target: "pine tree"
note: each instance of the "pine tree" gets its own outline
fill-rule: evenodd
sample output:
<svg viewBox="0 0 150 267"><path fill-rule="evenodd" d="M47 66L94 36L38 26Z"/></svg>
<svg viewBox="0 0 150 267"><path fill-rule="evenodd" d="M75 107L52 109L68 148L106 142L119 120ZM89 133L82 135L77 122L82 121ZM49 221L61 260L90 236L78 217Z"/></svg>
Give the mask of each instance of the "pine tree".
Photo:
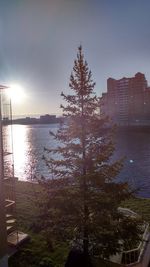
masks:
<svg viewBox="0 0 150 267"><path fill-rule="evenodd" d="M119 240L121 240L123 231L124 219L118 208L121 202L129 197L131 193L126 183L116 183L116 177L122 166L122 161L112 162L112 157L114 150L110 129L106 128L107 119L102 119L99 114L99 101L94 92L95 84L92 79L92 75L84 58L81 45L78 49L77 58L74 62L74 65L69 84L72 93L69 95L61 94L67 104L61 106L64 116L67 120L67 125L65 124L55 133L49 132L58 143L57 147L53 149L45 148L45 153L44 158L53 178L49 180L42 179L41 184L45 186L45 191L47 196L42 214L43 224L43 228L47 229L47 237L56 236L58 240L72 241L75 245L80 247L87 256L90 252L97 253L103 257L108 257L120 250L121 244ZM129 226L133 225L133 220L130 221ZM134 235L135 240L138 235Z"/></svg>

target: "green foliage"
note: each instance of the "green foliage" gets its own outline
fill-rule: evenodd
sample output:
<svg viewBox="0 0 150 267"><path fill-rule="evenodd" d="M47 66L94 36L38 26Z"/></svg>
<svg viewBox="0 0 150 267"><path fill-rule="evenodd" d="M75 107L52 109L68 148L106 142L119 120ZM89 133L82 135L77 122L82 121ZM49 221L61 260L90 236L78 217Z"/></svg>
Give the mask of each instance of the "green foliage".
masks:
<svg viewBox="0 0 150 267"><path fill-rule="evenodd" d="M49 240L56 238L56 240L64 240L68 242L72 239L73 245L78 246L83 250L85 254L90 252L98 254L104 257L108 257L121 249L121 245L119 241L122 236L122 227L125 226L123 217L117 208L123 200L128 199L131 194L127 183L116 183L116 177L122 166L122 161L112 162L112 158L114 147L111 140L112 134L106 125L109 120L100 118L98 111L99 102L94 92L94 88L95 84L92 79L92 75L88 68L88 65L84 58L82 51L82 47L79 47L77 57L75 61L69 84L72 94L68 95L62 93L62 97L67 102L65 106L61 106L63 110L63 114L68 120L68 125L61 126L57 133L50 133L59 144L55 149L45 148L45 153L44 158L53 178L52 180L46 180L42 179L40 183L45 190L46 202L41 204L41 211L40 218L42 222L41 228L48 232ZM131 229L131 223L127 224Z"/></svg>
<svg viewBox="0 0 150 267"><path fill-rule="evenodd" d="M150 224L150 199L142 198L131 198L127 200L123 202L122 202L121 206L127 208L128 208L134 211L141 216L143 220L144 220Z"/></svg>
<svg viewBox="0 0 150 267"><path fill-rule="evenodd" d="M18 251L13 256L9 258L9 267L39 267L43 266L54 267L59 267L63 266L67 256L68 252L68 246L63 242L59 243L53 242L46 236L44 231L40 231L40 230L37 224L39 217L39 208L37 204L37 199L41 199L44 203L44 193L41 187L37 184L33 184L29 182L24 182L18 181L16 184L16 194L17 222L19 230L29 234L30 241L26 243L19 247ZM53 245L50 248L50 240Z"/></svg>
<svg viewBox="0 0 150 267"><path fill-rule="evenodd" d="M10 258L9 262L9 266L12 267L16 266L20 267L24 266L25 267L53 267L55 266L49 254L46 249L46 246L42 237L41 239L39 235L38 238L34 238L32 235L32 240L22 248L19 248L18 252L12 257Z"/></svg>
<svg viewBox="0 0 150 267"><path fill-rule="evenodd" d="M13 256L9 258L9 266L12 267L41 267L59 267L64 266L65 261L67 257L68 252L68 248L66 244L64 243L60 243L55 245L53 249L54 250L50 250L48 246L44 236L41 234L34 234L30 232L30 236L31 240L23 246L19 248L18 252Z"/></svg>
<svg viewBox="0 0 150 267"><path fill-rule="evenodd" d="M36 230L36 234L34 228L32 227L34 219L38 217L39 211L35 205L37 198L35 192L40 192L41 199L45 198L41 196L42 189L36 184L31 185L31 183L25 182L20 182L20 181L16 183L17 207L18 221L18 225L19 229L28 233L30 237L30 242L26 244L19 248L19 252L17 253L9 259L9 267L38 267L39 262L44 260L42 259L47 259L52 262L54 267L60 267L64 266L65 260L66 260L69 248L67 243L59 243L55 244L51 238L50 240L53 244L53 249L50 249L47 243L47 230L40 233ZM143 219L150 223L150 199L132 198L121 203L121 206L131 209L136 212L143 217ZM109 262L105 262L98 258L94 258L93 261L94 266L114 267L117 265ZM32 257L29 261L28 259L32 252Z"/></svg>

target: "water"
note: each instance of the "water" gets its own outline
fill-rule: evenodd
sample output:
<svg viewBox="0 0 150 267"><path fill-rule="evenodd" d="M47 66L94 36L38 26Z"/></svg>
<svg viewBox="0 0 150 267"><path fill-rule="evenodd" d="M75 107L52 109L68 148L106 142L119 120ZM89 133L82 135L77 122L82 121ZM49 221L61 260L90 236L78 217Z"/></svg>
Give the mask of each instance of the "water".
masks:
<svg viewBox="0 0 150 267"><path fill-rule="evenodd" d="M143 197L150 197L150 129L146 130L142 129L136 129L138 130L123 131L119 131L116 137L117 143L116 147L115 158L125 156L124 165L124 166L119 176L121 180L128 181L132 186L133 184L133 188L138 188L139 190L138 195L142 196Z"/></svg>
<svg viewBox="0 0 150 267"><path fill-rule="evenodd" d="M45 163L42 159L44 152L44 147L52 147L56 146L56 143L49 134L50 129L51 130L55 131L59 128L57 124L53 124L49 125L13 125L13 142L14 160L14 164L15 176L22 180L29 180L34 178L34 175L38 176L42 175L49 178L48 168L47 170ZM127 181L131 184L136 188L140 188L139 195L143 197L150 197L150 131L122 131L117 133L116 140L116 151L114 156L115 160L125 156L124 165L123 169L118 177L123 181ZM7 150L11 150L11 141L10 136L11 130L11 126L5 126L4 129L5 142L5 146ZM7 156L7 164L11 165L11 159Z"/></svg>
<svg viewBox="0 0 150 267"><path fill-rule="evenodd" d="M42 158L44 154L44 147L48 147L52 148L52 147L56 146L56 143L50 135L49 132L51 130L56 132L58 128L58 124L53 124L49 125L18 125L8 126L4 127L4 150L11 151L12 149L11 139L13 139L13 150L14 172L15 176L22 180L32 180L35 176L39 177L42 175L46 177L50 177L49 176L48 170L44 161ZM6 164L7 168L11 169L11 165L12 159L10 156L7 156L7 160ZM14 138L11 138L11 134L12 136Z"/></svg>

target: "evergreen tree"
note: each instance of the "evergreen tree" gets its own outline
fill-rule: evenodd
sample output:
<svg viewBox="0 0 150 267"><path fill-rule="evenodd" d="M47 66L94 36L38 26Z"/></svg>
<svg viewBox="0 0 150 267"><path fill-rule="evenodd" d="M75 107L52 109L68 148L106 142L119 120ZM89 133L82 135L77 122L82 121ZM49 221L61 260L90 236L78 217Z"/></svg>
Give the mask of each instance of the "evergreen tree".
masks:
<svg viewBox="0 0 150 267"><path fill-rule="evenodd" d="M110 129L106 128L107 119L102 119L99 114L99 101L94 92L94 88L95 84L92 79L92 75L84 58L81 45L78 49L77 58L74 62L74 65L69 84L72 93L68 95L62 94L63 99L68 103L61 106L63 110L63 114L67 121L56 133L50 132L54 139L58 142L58 146L53 149L45 148L45 153L44 158L52 176L50 180L43 179L39 182L44 186L47 198L43 206L42 217L43 228L47 230L47 237L50 238L56 236L58 240L72 241L75 246L81 248L86 256L90 253L96 253L104 257L108 257L120 250L121 246L120 240L125 237L123 229L125 225L123 220L127 220L117 208L123 200L127 199L131 194L127 183L116 183L116 177L122 166L122 161L112 162L112 158L114 147L111 138ZM132 219L128 219L128 225L129 229L135 224ZM134 230L134 240L138 237L137 232ZM132 238L132 232L130 237Z"/></svg>

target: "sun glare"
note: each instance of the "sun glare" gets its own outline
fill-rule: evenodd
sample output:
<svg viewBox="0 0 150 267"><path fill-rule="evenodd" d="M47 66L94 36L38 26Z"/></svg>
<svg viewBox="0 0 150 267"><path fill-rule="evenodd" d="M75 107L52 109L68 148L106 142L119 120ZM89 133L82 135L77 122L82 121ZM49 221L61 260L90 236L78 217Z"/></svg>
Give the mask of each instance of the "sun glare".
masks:
<svg viewBox="0 0 150 267"><path fill-rule="evenodd" d="M8 89L8 95L13 103L20 103L24 101L25 97L25 93L22 86L18 84L11 84Z"/></svg>

